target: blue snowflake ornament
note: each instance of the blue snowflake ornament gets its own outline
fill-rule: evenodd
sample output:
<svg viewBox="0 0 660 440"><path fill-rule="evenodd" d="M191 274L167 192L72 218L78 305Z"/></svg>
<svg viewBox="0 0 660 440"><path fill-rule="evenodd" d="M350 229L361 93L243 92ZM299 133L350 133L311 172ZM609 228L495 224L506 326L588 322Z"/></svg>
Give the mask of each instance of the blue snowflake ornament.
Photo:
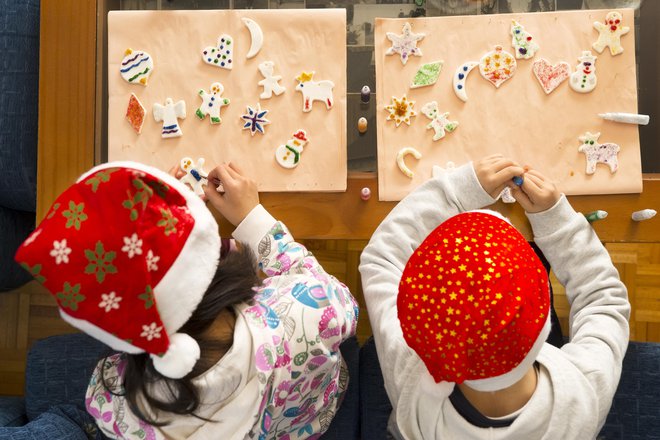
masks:
<svg viewBox="0 0 660 440"><path fill-rule="evenodd" d="M268 110L262 110L258 102L255 109L250 106L247 106L247 113L241 116L244 122L243 129L248 130L253 137L256 132L265 133L265 125L270 124L269 120L264 117L268 112Z"/></svg>

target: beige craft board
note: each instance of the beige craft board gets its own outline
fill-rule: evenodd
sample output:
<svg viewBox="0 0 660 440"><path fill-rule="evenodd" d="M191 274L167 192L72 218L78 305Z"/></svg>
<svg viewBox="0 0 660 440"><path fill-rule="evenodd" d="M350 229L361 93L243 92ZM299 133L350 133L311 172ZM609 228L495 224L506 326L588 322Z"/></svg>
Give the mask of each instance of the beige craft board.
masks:
<svg viewBox="0 0 660 440"><path fill-rule="evenodd" d="M377 100L379 200L399 200L431 176L433 164L445 167L449 160L458 165L495 153L501 153L539 170L555 182L565 194L605 194L642 192L642 182L638 126L604 121L596 114L608 112L637 112L637 98L633 10L622 8L623 23L632 30L620 40L625 52L613 57L607 48L600 55L591 48L599 34L593 27L593 21L604 22L607 10L404 19L375 19L375 47ZM478 61L498 44L513 55L510 32L512 18L523 25L540 47L533 60L518 59L515 75L497 89L480 75L478 66L471 71L466 82L467 102L461 101L453 92L452 79L456 69L467 61ZM573 91L566 80L547 96L532 72L532 62L541 57L554 64L565 60L574 72L583 50L590 50L598 57L596 63L597 86L592 92L584 94ZM601 132L599 143L613 142L620 146L618 172L611 174L608 167L599 164L594 175L586 175L586 156L578 151L578 136L588 132ZM413 33L427 34L418 45L424 53L419 57L412 56L404 67L398 55L386 56L385 52L391 45L385 32L401 33L405 21L411 22ZM429 101L437 101L441 112L450 112L449 119L459 121L459 128L437 141L432 141L433 130L425 127L431 121L421 113L421 107ZM393 121L386 121L388 113L384 108L393 96L400 97L405 94L414 101L417 114L409 126L402 124L397 128ZM444 65L436 85L413 89L409 85L420 65L442 59ZM397 151L406 146L414 147L423 155L419 161L408 155L406 162L415 175L412 180L399 171L396 162Z"/></svg>
<svg viewBox="0 0 660 440"><path fill-rule="evenodd" d="M166 170L185 157L205 158L207 171L217 164L228 161L235 162L250 176L256 180L260 191L341 191L346 189L347 158L346 151L346 78L345 9L322 10L166 11L115 11L108 14L108 152L109 160L135 160ZM315 71L314 80L329 80L333 82L334 105L329 111L321 101L314 102L312 111L304 113L302 94L294 89L301 71ZM119 72L126 48L145 51L154 58L154 69L146 87L124 81ZM187 117L178 121L184 136L165 139L161 137L162 122L156 122L153 116L153 104L164 104L167 97L185 101ZM222 124L211 125L208 115L202 122L194 113L203 101L197 94L199 89L209 90L212 83L218 81L224 85L224 96L232 101L221 110ZM299 129L305 129L309 140L295 169L285 169L277 164L274 154L278 146L283 144ZM228 34L234 38L233 69L227 70L204 63L200 52L207 46L214 46L221 34ZM275 62L275 74L283 76L280 84L287 88L283 94L267 99L258 99L263 90L257 83L263 79L256 66L266 60ZM269 111L266 117L271 123L265 126L265 136L258 133L253 136L242 128L247 105L254 107L258 102ZM148 112L141 134L137 134L124 117L131 93L137 96ZM263 30L264 42L261 50L254 58L246 59L251 43L251 36L241 17L252 18Z"/></svg>

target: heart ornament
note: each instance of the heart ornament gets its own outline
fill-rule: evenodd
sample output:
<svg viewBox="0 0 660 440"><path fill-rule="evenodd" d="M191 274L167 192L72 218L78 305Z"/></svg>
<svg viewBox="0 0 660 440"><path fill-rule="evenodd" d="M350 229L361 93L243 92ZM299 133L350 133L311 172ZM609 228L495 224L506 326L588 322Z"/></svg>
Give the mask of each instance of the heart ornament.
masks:
<svg viewBox="0 0 660 440"><path fill-rule="evenodd" d="M223 34L218 38L218 42L216 46L209 46L204 48L201 55L204 62L214 66L226 69L232 69L233 65L233 48L234 50L233 38L229 35Z"/></svg>
<svg viewBox="0 0 660 440"><path fill-rule="evenodd" d="M546 94L549 94L557 88L563 81L567 80L570 75L570 65L566 62L560 62L555 65L550 64L547 60L542 58L535 61L532 66L532 71L541 85Z"/></svg>
<svg viewBox="0 0 660 440"><path fill-rule="evenodd" d="M493 84L497 89L506 81L512 77L515 72L517 65L516 61L513 55L503 50L502 46L497 45L494 50L485 54L481 59L479 63L479 69L482 76Z"/></svg>

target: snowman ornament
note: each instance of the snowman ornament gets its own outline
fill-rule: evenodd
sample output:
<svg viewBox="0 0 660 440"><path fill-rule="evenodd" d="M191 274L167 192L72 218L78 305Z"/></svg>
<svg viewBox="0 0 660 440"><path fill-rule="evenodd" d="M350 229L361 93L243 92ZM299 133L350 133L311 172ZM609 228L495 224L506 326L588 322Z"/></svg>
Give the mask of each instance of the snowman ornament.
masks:
<svg viewBox="0 0 660 440"><path fill-rule="evenodd" d="M597 85L597 78L595 72L595 62L597 58L596 56L592 55L591 51L583 51L582 55L577 59L581 62L576 67L576 71L570 75L570 87L575 91L581 93L587 93L592 91Z"/></svg>
<svg viewBox="0 0 660 440"><path fill-rule="evenodd" d="M284 168L291 169L296 167L299 163L303 148L307 144L308 140L306 132L303 130L298 130L293 135L286 143L278 147L275 152L275 158L278 164Z"/></svg>

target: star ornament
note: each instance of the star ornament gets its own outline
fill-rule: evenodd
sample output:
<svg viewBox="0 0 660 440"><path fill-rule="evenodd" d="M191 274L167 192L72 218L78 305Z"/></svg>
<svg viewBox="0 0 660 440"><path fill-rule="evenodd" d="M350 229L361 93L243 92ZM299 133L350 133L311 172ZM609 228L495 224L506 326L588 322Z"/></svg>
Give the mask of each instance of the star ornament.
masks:
<svg viewBox="0 0 660 440"><path fill-rule="evenodd" d="M406 64L410 56L422 56L422 52L420 48L417 47L417 42L424 38L425 34L421 33L416 34L412 32L412 28L409 22L406 22L403 27L402 34L398 35L392 32L387 32L386 37L392 42L392 46L388 48L385 54L389 56L399 53L402 64Z"/></svg>
<svg viewBox="0 0 660 440"><path fill-rule="evenodd" d="M256 132L265 133L265 125L270 124L269 120L264 117L268 112L268 110L262 110L258 102L254 109L253 107L247 106L247 112L240 117L244 120L243 130L250 130L250 133L253 137Z"/></svg>
<svg viewBox="0 0 660 440"><path fill-rule="evenodd" d="M391 104L384 107L389 113L387 120L394 120L397 128L404 121L407 125L411 125L411 118L417 115L413 108L416 101L409 101L405 95L399 99L394 96L391 99Z"/></svg>

